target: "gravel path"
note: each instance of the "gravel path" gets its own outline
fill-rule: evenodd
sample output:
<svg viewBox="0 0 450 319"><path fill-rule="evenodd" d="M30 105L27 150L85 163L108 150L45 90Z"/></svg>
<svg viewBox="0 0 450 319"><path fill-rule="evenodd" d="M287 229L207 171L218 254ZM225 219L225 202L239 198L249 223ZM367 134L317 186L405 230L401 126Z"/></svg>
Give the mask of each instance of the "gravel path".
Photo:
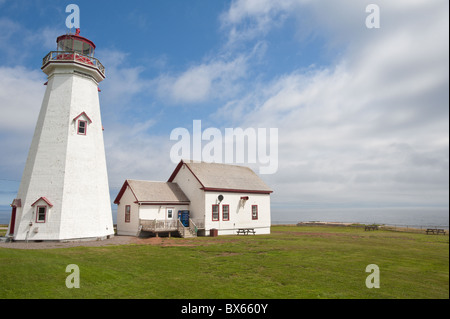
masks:
<svg viewBox="0 0 450 319"><path fill-rule="evenodd" d="M48 241L40 242L0 242L0 248L25 249L52 249L59 248L78 247L82 246L87 247L96 247L114 245L121 245L128 244L136 242L136 237L132 236L115 236L112 238L103 240L95 241L85 241L63 242L52 242Z"/></svg>

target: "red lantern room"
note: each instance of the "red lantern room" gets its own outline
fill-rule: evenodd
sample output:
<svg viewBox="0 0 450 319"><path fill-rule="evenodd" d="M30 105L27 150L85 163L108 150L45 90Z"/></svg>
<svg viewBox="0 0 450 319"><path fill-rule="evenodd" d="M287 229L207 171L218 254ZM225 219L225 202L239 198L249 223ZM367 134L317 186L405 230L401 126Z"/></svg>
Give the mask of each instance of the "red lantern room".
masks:
<svg viewBox="0 0 450 319"><path fill-rule="evenodd" d="M94 57L95 44L90 40L79 35L80 33L80 29L76 29L76 34L70 34L62 35L57 38L57 51L71 51L79 53L87 56Z"/></svg>
<svg viewBox="0 0 450 319"><path fill-rule="evenodd" d="M57 51L50 51L43 59L42 69L47 75L56 66L53 64L67 63L65 62L75 63L82 66L92 68L99 72L100 78L97 79L98 82L105 78L105 69L98 59L94 58L95 45L92 41L84 37L80 36L80 29L76 29L76 34L67 34L59 36L56 41L57 43Z"/></svg>

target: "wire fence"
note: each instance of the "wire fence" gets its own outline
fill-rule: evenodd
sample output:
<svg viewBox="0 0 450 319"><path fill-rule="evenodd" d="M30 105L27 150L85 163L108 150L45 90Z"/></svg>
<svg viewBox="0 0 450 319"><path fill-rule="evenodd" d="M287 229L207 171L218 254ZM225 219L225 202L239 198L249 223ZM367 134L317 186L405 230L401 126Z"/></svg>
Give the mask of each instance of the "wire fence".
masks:
<svg viewBox="0 0 450 319"><path fill-rule="evenodd" d="M420 225L392 224L368 223L355 223L333 222L312 221L306 222L299 222L297 223L293 222L273 221L271 225L280 225L303 226L312 226L347 227L366 228L366 226L377 226L378 229L393 231L403 232L420 233L427 233L428 230L432 229L437 230L439 229L444 230L444 234L449 234L449 225Z"/></svg>

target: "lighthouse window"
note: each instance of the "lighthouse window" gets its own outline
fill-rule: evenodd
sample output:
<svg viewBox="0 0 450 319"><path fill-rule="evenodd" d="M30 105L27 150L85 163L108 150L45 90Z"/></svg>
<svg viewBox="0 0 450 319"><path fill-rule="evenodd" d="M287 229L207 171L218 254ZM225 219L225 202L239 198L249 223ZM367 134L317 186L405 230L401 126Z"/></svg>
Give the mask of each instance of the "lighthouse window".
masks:
<svg viewBox="0 0 450 319"><path fill-rule="evenodd" d="M46 218L46 214L47 208L46 206L39 206L37 207L36 222L41 222L41 223L45 222Z"/></svg>
<svg viewBox="0 0 450 319"><path fill-rule="evenodd" d="M87 123L87 121L85 121L79 120L78 123L78 129L77 131L79 135L86 135Z"/></svg>
<svg viewBox="0 0 450 319"><path fill-rule="evenodd" d="M79 53L83 52L82 48L83 46L83 42L75 40L74 41L73 50L77 52L81 52Z"/></svg>
<svg viewBox="0 0 450 319"><path fill-rule="evenodd" d="M72 39L63 39L58 42L58 51L72 51L73 41Z"/></svg>

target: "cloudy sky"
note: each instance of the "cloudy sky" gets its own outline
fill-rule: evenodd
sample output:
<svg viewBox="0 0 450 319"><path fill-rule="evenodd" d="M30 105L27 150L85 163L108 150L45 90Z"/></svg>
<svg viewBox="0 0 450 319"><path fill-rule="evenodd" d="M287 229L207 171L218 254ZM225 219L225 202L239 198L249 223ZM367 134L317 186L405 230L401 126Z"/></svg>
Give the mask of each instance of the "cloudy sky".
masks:
<svg viewBox="0 0 450 319"><path fill-rule="evenodd" d="M65 7L71 3L79 4L81 34L96 43L96 55L106 68L107 77L100 85L100 98L110 187L113 198L125 179L167 180L174 168L170 153L176 141L170 140L170 133L179 126L193 132L193 120L201 120L202 130L211 127L224 132L226 128L278 128L278 168L275 173L260 175L274 190L272 198L274 220L297 220L299 212L306 209L413 208L449 210L449 4L447 0L249 0L221 1L195 0L145 1L26 1L0 0L0 191L0 206L10 204L17 191L45 89L46 76L40 70L43 56L56 48L56 37L67 32ZM370 3L379 6L380 28L366 28L366 8ZM262 163L246 163L258 172Z"/></svg>

